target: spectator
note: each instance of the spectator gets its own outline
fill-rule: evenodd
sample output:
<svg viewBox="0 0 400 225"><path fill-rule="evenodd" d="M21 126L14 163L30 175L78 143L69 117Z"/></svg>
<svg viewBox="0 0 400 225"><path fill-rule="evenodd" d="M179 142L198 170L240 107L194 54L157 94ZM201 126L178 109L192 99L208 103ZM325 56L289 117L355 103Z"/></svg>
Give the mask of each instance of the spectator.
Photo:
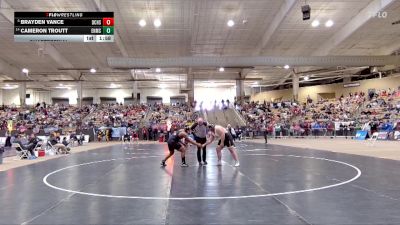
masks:
<svg viewBox="0 0 400 225"><path fill-rule="evenodd" d="M34 151L33 151L35 146L37 145L31 142L26 145L23 144L21 138L22 138L21 135L17 134L15 138L13 143L16 143L20 145L22 149L27 150L29 151L30 155L29 159L35 159L37 158L34 153Z"/></svg>
<svg viewBox="0 0 400 225"><path fill-rule="evenodd" d="M67 147L69 144L69 142L68 142L66 137L63 137L62 144Z"/></svg>
<svg viewBox="0 0 400 225"><path fill-rule="evenodd" d="M70 148L67 148L63 143L59 143L59 137L56 137L52 134L49 139L48 142L50 142L50 143L53 147L57 149L57 153L65 154L69 154Z"/></svg>
<svg viewBox="0 0 400 225"><path fill-rule="evenodd" d="M232 136L234 141L236 141L236 137L237 139L236 133L234 127L233 129L229 123L227 126L227 130L231 135Z"/></svg>

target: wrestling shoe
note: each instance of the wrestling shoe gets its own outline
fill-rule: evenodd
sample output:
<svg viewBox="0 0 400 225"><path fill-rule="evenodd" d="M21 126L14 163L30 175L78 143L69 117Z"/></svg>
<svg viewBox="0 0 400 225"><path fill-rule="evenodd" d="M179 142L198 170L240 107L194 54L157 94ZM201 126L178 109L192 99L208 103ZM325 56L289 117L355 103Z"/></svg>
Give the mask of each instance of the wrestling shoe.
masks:
<svg viewBox="0 0 400 225"><path fill-rule="evenodd" d="M198 162L199 166L202 166L204 164L202 162Z"/></svg>
<svg viewBox="0 0 400 225"><path fill-rule="evenodd" d="M222 162L220 161L218 161L217 166L222 166Z"/></svg>
<svg viewBox="0 0 400 225"><path fill-rule="evenodd" d="M164 160L163 159L161 162L161 166L164 166L165 168L166 164Z"/></svg>
<svg viewBox="0 0 400 225"><path fill-rule="evenodd" d="M234 165L234 167L239 167L240 165L239 161L236 161Z"/></svg>
<svg viewBox="0 0 400 225"><path fill-rule="evenodd" d="M208 164L206 160L205 162L204 160L203 165L207 165Z"/></svg>
<svg viewBox="0 0 400 225"><path fill-rule="evenodd" d="M181 167L188 167L188 164L184 163L183 164L182 162Z"/></svg>

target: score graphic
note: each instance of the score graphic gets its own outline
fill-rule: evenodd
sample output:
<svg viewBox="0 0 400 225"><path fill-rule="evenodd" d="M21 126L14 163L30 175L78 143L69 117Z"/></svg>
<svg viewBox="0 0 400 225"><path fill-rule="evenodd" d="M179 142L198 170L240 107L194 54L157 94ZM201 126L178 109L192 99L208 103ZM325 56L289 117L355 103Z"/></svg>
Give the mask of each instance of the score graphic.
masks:
<svg viewBox="0 0 400 225"><path fill-rule="evenodd" d="M110 35L114 34L114 19L112 18L103 18L103 34L106 35Z"/></svg>
<svg viewBox="0 0 400 225"><path fill-rule="evenodd" d="M14 38L15 42L114 42L114 12L14 12Z"/></svg>

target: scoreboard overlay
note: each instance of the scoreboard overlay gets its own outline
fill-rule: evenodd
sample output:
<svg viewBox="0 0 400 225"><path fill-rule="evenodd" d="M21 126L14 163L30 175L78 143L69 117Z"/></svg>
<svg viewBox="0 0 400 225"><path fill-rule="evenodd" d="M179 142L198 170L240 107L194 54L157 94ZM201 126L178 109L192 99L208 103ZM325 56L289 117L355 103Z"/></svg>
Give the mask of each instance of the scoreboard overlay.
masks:
<svg viewBox="0 0 400 225"><path fill-rule="evenodd" d="M114 12L14 12L14 41L17 42L114 42Z"/></svg>

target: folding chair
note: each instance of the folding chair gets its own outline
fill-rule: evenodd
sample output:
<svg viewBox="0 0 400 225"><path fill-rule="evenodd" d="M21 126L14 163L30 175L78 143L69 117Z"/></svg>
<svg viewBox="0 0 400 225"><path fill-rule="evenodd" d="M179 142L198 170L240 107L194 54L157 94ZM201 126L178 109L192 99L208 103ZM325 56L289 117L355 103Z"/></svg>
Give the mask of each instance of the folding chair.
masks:
<svg viewBox="0 0 400 225"><path fill-rule="evenodd" d="M58 149L51 144L50 141L47 141L45 147L46 154L47 153L49 153L49 155L56 155L58 150Z"/></svg>
<svg viewBox="0 0 400 225"><path fill-rule="evenodd" d="M70 148L72 148L76 146L78 146L74 144L76 143L72 140L74 139L70 139L67 146L65 147Z"/></svg>
<svg viewBox="0 0 400 225"><path fill-rule="evenodd" d="M34 148L36 150L41 149L41 148L43 144L43 142L41 141L39 141Z"/></svg>
<svg viewBox="0 0 400 225"><path fill-rule="evenodd" d="M0 146L4 146L6 142L6 137L0 137Z"/></svg>
<svg viewBox="0 0 400 225"><path fill-rule="evenodd" d="M23 149L20 145L21 144L16 143L12 143L12 147L15 148L18 153L18 155L20 158L20 160L25 159L23 158L29 159L29 155L30 155L29 151L27 149Z"/></svg>
<svg viewBox="0 0 400 225"><path fill-rule="evenodd" d="M79 146L79 143L77 139L71 138L69 140L69 145L68 146L72 147Z"/></svg>

